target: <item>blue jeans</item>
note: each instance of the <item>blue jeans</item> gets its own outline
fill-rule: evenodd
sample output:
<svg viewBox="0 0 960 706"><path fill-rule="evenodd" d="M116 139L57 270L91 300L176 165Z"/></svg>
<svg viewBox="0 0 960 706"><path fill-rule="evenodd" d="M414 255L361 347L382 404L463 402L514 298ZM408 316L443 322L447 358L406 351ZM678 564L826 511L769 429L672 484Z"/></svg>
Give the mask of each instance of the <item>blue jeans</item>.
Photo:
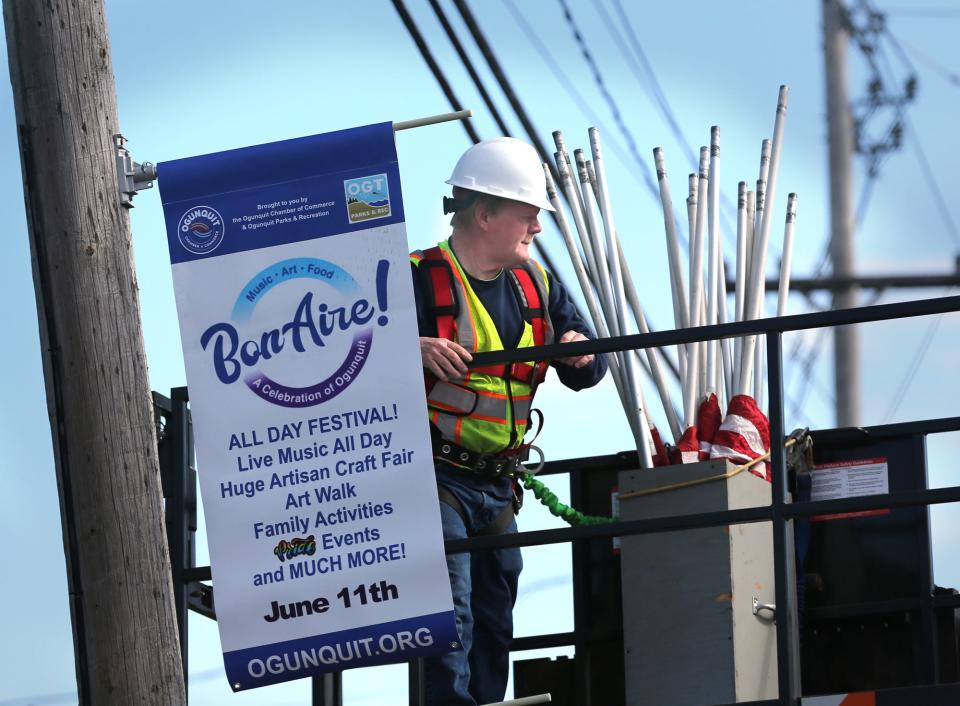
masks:
<svg viewBox="0 0 960 706"><path fill-rule="evenodd" d="M426 704L430 706L474 706L503 700L509 671L509 647L513 634L512 610L516 599L518 579L523 566L519 548L478 550L470 553L446 555L457 624L463 649L425 660ZM466 516L466 524L457 511L444 502L440 503L444 540L461 539L481 530L495 520L511 501L481 490L457 484L448 487L460 501ZM515 533L518 528L514 519L506 533Z"/></svg>

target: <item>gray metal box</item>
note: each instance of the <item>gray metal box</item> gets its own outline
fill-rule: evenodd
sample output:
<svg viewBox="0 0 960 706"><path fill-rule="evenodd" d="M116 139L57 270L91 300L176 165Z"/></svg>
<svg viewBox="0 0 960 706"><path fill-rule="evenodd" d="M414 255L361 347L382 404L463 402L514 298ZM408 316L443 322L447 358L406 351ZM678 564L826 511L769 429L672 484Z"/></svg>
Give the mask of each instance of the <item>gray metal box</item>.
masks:
<svg viewBox="0 0 960 706"><path fill-rule="evenodd" d="M626 706L683 706L775 698L777 693L775 628L770 620L753 614L753 599L770 604L774 602L772 539L770 523L756 523L623 537L621 548ZM770 504L770 483L746 471L732 477L633 498L620 498L620 517L625 520L673 516ZM620 495L719 476L734 468L723 460L650 469L620 472Z"/></svg>

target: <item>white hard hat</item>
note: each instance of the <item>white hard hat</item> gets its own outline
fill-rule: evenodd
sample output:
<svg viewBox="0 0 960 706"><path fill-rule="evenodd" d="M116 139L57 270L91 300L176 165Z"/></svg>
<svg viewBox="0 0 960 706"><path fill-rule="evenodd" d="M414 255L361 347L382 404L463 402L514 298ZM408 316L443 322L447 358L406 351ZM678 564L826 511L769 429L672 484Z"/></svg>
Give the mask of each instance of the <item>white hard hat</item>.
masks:
<svg viewBox="0 0 960 706"><path fill-rule="evenodd" d="M468 149L459 159L447 184L486 194L527 203L548 211L555 211L546 196L546 185L542 164L536 150L529 144L519 139L508 137L499 137L481 141Z"/></svg>

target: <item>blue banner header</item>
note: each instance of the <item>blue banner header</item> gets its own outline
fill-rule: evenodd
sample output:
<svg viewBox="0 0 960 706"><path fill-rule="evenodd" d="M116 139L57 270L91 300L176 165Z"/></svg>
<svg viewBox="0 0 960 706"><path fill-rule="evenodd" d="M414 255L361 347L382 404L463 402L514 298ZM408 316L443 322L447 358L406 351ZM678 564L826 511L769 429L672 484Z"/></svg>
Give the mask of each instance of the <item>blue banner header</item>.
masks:
<svg viewBox="0 0 960 706"><path fill-rule="evenodd" d="M180 263L404 222L404 218L392 122L373 125L159 163L158 180L167 225L171 262Z"/></svg>

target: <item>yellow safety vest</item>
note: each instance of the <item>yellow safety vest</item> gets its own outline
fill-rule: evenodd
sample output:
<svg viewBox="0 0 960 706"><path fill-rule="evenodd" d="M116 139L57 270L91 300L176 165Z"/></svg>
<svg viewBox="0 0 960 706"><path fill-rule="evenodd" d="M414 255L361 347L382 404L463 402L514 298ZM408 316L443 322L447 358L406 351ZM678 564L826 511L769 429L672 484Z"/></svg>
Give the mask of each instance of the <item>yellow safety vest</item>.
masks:
<svg viewBox="0 0 960 706"><path fill-rule="evenodd" d="M463 381L443 382L426 372L427 400L430 420L444 439L478 453L497 454L520 446L527 428L533 395L546 370L545 362L526 362L472 368ZM426 304L428 313L436 317L439 336L455 341L473 353L502 350L504 346L491 317L474 291L448 243L444 241L434 248L410 254L411 260L425 280L425 297L434 299ZM519 297L524 316L523 330L517 348L554 343L554 332L547 310L549 284L546 273L539 264L532 260L522 266L505 272L503 276L510 277Z"/></svg>

